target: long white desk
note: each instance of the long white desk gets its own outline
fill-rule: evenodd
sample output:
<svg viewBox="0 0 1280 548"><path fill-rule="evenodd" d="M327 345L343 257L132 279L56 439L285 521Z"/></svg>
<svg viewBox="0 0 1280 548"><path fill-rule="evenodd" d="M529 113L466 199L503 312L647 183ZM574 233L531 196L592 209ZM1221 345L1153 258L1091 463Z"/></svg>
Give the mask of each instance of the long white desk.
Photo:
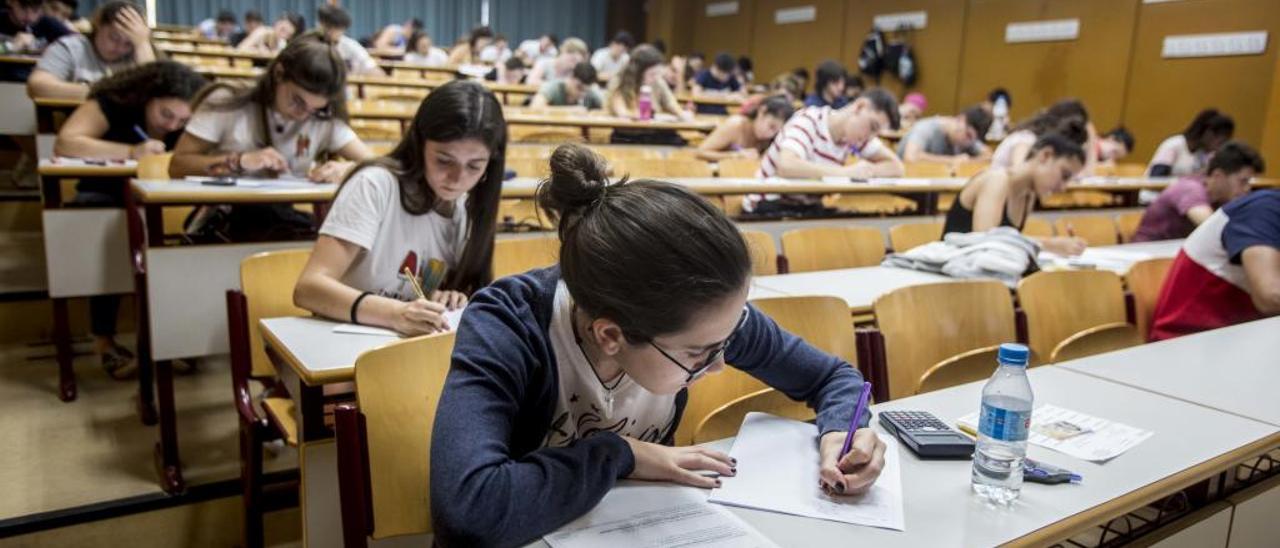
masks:
<svg viewBox="0 0 1280 548"><path fill-rule="evenodd" d="M938 282L952 281L952 278L939 274L903 269L878 266L869 267L755 277L757 286L789 296L833 296L844 299L853 313L868 312L877 297L900 288Z"/></svg>
<svg viewBox="0 0 1280 548"><path fill-rule="evenodd" d="M1280 384L1280 316L1154 343L1062 364L1066 369L1226 412L1280 426L1280 400L1275 393Z"/></svg>
<svg viewBox="0 0 1280 548"><path fill-rule="evenodd" d="M1035 546L1048 545L1212 476L1242 458L1258 454L1280 440L1279 427L1052 367L1042 367L1029 371L1037 405L1052 404L1154 431L1154 435L1130 451L1104 464L1085 462L1032 445L1028 456L1081 473L1082 484L1053 486L1025 484L1021 498L1010 510L989 507L969 494L971 461L924 461L900 448L907 530L900 532L739 508L729 508L780 546L866 546L889 547L994 546L1012 542ZM981 383L970 384L872 406L875 412L894 409L928 410L949 423L979 407ZM721 441L717 448L728 450L732 442ZM874 419L872 423L882 436L888 436Z"/></svg>

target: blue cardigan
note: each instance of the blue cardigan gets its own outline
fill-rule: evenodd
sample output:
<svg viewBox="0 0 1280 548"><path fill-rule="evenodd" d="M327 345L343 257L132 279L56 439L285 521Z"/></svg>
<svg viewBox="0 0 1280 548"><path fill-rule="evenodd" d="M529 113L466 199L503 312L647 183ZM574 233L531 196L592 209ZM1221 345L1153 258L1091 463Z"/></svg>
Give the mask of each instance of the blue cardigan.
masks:
<svg viewBox="0 0 1280 548"><path fill-rule="evenodd" d="M634 467L634 457L626 440L612 432L600 433L559 448L541 447L552 420L559 390L556 361L548 335L559 272L558 266L499 280L474 295L459 326L452 361L435 419L430 461L432 514L436 543L445 546L512 546L527 543L590 511L620 479L629 476ZM726 362L817 410L817 426L821 433L846 430L863 380L856 369L838 358L827 355L785 331L752 306L748 318L726 354ZM688 394L684 390L676 397L677 417L681 414Z"/></svg>

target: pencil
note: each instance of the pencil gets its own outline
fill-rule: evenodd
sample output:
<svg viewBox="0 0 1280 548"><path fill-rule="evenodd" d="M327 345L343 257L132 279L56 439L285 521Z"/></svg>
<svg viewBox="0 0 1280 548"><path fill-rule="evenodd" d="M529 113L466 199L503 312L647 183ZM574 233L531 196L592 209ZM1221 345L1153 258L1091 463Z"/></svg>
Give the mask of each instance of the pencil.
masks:
<svg viewBox="0 0 1280 548"><path fill-rule="evenodd" d="M426 300L426 297L421 286L418 283L417 277L411 272L408 266L404 266L403 272L409 280L411 286L417 295L419 299Z"/></svg>

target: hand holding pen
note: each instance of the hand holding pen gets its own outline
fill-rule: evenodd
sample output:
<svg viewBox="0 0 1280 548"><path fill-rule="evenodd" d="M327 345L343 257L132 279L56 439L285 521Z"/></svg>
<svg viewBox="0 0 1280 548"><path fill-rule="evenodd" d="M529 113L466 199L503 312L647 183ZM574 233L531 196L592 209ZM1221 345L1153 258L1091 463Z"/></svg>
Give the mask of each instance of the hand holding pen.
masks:
<svg viewBox="0 0 1280 548"><path fill-rule="evenodd" d="M865 493L875 482L884 466L884 454L886 447L872 428L859 428L861 417L867 412L871 383L864 383L861 388L858 402L850 422L850 428L847 432L835 431L823 435L820 442L820 484L824 491L832 495L857 495Z"/></svg>

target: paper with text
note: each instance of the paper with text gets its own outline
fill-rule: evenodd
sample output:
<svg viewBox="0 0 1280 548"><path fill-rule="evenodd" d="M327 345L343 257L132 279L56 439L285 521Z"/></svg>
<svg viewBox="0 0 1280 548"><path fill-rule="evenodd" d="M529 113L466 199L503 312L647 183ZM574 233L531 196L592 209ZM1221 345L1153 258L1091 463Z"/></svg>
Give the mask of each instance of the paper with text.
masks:
<svg viewBox="0 0 1280 548"><path fill-rule="evenodd" d="M1051 405L1044 405L1033 410L1031 430L1027 439L1030 443L1051 449L1079 459L1095 462L1103 462L1122 454L1152 436L1153 432L1120 423ZM960 425L977 430L978 412L957 419ZM1059 432L1069 430L1079 433L1071 436L1053 436L1052 432Z"/></svg>
<svg viewBox="0 0 1280 548"><path fill-rule="evenodd" d="M333 333L353 334L390 337L401 337L401 335L393 330L379 327L362 325L348 323L336 324L332 329ZM449 326L448 331L456 331L465 308L446 311L444 317Z"/></svg>
<svg viewBox="0 0 1280 548"><path fill-rule="evenodd" d="M707 502L705 490L668 484L651 484L623 481L611 490L593 510L543 538L553 548L632 548L684 547L699 548L770 548L777 546L726 509Z"/></svg>
<svg viewBox="0 0 1280 548"><path fill-rule="evenodd" d="M904 511L897 440L886 435L881 438L886 445L885 464L877 481L866 494L855 497L826 495L819 485L819 455L817 430L814 425L763 413L752 412L747 415L729 454L737 460L737 477L722 477L722 487L712 491L709 501L730 505L840 522L902 531L905 527Z"/></svg>

